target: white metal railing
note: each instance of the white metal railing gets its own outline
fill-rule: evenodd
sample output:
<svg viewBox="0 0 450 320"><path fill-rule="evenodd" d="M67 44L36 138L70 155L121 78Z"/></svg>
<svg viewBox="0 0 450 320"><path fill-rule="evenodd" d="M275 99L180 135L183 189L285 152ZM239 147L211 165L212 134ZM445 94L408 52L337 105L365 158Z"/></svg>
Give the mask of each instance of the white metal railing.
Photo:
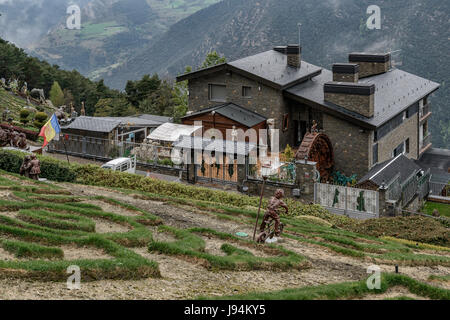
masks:
<svg viewBox="0 0 450 320"><path fill-rule="evenodd" d="M429 185L429 197L432 198L440 198L450 200L450 184L441 183L437 182L431 182L430 180Z"/></svg>

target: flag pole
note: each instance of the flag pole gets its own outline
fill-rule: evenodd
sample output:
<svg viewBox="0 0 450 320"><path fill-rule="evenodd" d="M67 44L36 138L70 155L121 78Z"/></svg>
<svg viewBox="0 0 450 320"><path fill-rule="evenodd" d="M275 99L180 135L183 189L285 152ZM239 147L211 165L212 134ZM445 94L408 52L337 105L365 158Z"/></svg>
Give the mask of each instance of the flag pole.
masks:
<svg viewBox="0 0 450 320"><path fill-rule="evenodd" d="M65 140L64 134L63 136L63 143L65 151L68 164L70 165L70 163L67 150Z"/></svg>
<svg viewBox="0 0 450 320"><path fill-rule="evenodd" d="M62 132L61 130L59 134L61 135L61 134L63 135L62 137L63 139L63 144L67 160L68 164L70 165L69 157L68 154L66 145L65 140L65 139L64 135L62 133ZM58 118L56 116L56 118L58 122L59 127L61 128Z"/></svg>

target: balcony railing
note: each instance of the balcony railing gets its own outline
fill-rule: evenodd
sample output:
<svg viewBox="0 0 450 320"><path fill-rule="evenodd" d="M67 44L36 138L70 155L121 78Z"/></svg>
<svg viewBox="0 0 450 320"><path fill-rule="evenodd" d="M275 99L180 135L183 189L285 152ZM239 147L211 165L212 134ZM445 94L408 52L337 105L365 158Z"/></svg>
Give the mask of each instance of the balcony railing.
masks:
<svg viewBox="0 0 450 320"><path fill-rule="evenodd" d="M420 147L421 153L430 143L431 145L431 134L428 134L428 135L424 137L422 141L420 141Z"/></svg>
<svg viewBox="0 0 450 320"><path fill-rule="evenodd" d="M419 110L419 117L421 121L425 119L424 118L431 112L431 106L429 103L425 105Z"/></svg>

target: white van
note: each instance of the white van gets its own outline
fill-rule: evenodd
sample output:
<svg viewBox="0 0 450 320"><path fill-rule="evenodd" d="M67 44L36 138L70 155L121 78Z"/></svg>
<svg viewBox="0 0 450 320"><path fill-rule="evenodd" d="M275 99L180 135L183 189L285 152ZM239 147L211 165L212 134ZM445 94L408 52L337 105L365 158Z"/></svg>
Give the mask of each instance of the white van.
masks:
<svg viewBox="0 0 450 320"><path fill-rule="evenodd" d="M136 172L136 156L132 157L134 158L119 158L112 160L101 166L101 168L109 170L116 171L125 172L135 174Z"/></svg>

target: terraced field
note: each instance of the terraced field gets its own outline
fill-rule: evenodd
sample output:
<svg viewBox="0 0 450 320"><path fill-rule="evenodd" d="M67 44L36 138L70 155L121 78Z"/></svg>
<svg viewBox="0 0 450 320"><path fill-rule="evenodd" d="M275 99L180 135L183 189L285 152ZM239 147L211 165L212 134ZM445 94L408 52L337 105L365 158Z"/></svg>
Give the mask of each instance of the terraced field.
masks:
<svg viewBox="0 0 450 320"><path fill-rule="evenodd" d="M256 208L249 207L244 209L217 203L124 190L65 183L36 182L0 171L0 299L189 299L201 297L276 298L388 299L406 298L423 299L449 299L450 248L433 245L409 242L394 238L378 238L351 232L335 226L332 222L309 216L283 218L286 228L282 241L275 245L259 245L235 235L239 231L252 235ZM380 290L370 291L365 285L367 266L378 264L383 272L383 285ZM70 290L66 288L67 268L72 265L80 266L81 273L81 290ZM399 265L401 275L392 274L395 265Z"/></svg>

